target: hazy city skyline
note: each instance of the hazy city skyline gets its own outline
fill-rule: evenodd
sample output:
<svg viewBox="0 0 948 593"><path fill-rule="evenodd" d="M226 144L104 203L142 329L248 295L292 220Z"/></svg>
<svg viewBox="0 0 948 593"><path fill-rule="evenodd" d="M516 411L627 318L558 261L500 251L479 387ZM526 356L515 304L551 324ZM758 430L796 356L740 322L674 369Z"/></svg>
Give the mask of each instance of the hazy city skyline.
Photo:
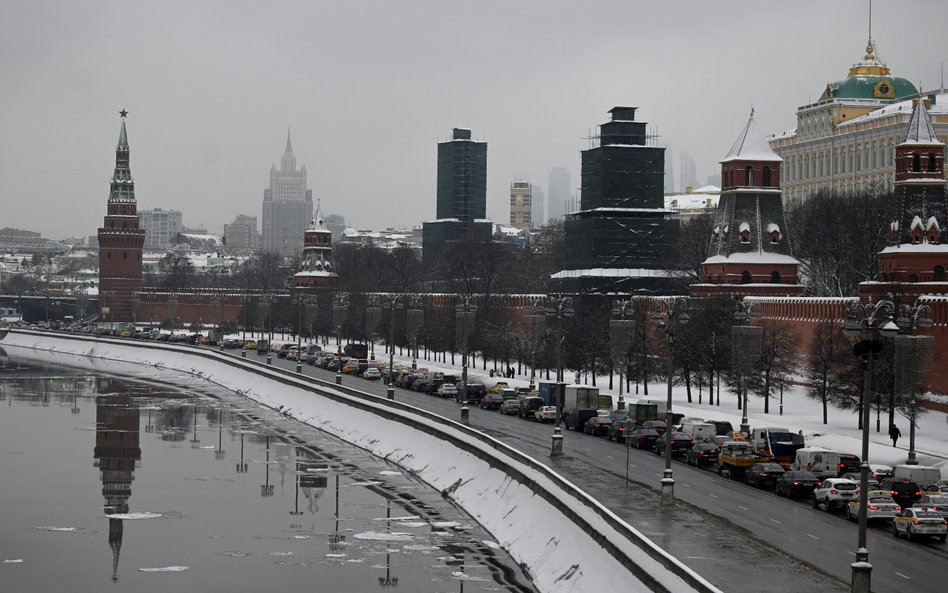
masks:
<svg viewBox="0 0 948 593"><path fill-rule="evenodd" d="M666 143L694 157L699 181L713 175L754 105L761 130L768 133L794 128L796 107L818 99L826 83L844 78L850 66L862 58L868 34L867 1L768 3L739 0L648 3L621 1L505 3L487 0L469 6L443 2L270 3L216 2L146 4L101 2L87 6L45 1L0 4L0 75L5 91L0 101L0 187L4 216L0 225L40 231L48 238L95 234L104 213L120 124L118 110L127 109L131 163L139 209L181 209L185 225L219 231L238 214L261 216L260 189L266 185L271 164L279 162L289 126L296 158L309 170L309 186L325 213L341 213L352 226L370 228L411 225L436 218L437 143L450 138L452 127L472 128L475 139L488 141L487 213L496 223L509 221L509 183L521 179L544 185L552 167L567 166L578 194L580 152L614 105L639 106L638 116ZM928 90L939 86L948 43L940 28L948 16L948 4L910 0L873 2L873 35L880 58L898 75Z"/></svg>

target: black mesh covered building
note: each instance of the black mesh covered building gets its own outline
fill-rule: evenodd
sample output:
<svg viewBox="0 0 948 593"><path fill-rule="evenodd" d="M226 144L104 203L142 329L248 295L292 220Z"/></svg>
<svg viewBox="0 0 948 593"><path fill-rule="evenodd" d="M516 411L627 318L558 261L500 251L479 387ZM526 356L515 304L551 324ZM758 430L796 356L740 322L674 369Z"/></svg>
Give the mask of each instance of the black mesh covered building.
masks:
<svg viewBox="0 0 948 593"><path fill-rule="evenodd" d="M613 120L601 125L598 145L582 152L581 206L578 211L567 214L565 221L565 268L552 276L549 290L553 293L626 293L641 289L665 291L676 285L674 272L668 270L678 259L679 221L671 217L673 212L664 208L664 148L647 144L646 122L635 122L635 107L614 107L610 112Z"/></svg>

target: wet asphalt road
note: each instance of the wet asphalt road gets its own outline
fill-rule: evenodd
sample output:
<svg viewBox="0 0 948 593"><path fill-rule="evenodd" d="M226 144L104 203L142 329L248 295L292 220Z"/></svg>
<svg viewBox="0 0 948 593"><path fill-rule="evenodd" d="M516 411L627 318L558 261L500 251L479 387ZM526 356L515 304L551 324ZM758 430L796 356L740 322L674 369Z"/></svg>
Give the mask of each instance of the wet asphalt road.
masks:
<svg viewBox="0 0 948 593"><path fill-rule="evenodd" d="M627 449L621 444L564 430L564 457L550 459L549 450L553 427L471 407L469 424L549 465L724 591L750 592L847 591L857 538L857 524L812 508L806 501L788 500L723 477L706 469L696 469L676 460L673 465L678 503L672 511L659 511L658 489L665 461L654 453L632 449L628 454L629 483L625 482ZM900 593L910 589L931 589L943 580L948 562L947 546L934 540L915 542L895 539L886 525L870 526L868 542L873 571L871 588L877 593ZM460 418L459 405L452 399L445 400L396 388L395 398L456 420ZM384 396L386 387L383 383L344 375L343 385ZM304 374L333 383L336 373L304 365ZM295 363L273 358L274 365L295 371ZM249 359L265 360L248 354Z"/></svg>

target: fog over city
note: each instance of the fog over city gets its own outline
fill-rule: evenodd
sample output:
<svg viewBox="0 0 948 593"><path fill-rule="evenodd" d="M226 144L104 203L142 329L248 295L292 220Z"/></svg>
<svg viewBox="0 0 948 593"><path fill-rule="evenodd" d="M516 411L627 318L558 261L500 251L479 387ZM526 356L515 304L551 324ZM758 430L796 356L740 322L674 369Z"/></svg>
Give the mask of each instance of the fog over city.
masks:
<svg viewBox="0 0 948 593"><path fill-rule="evenodd" d="M613 105L638 106L637 119L649 122L659 144L671 146L677 176L681 150L695 158L699 184L713 174L754 106L761 131L768 133L794 128L796 107L818 99L827 82L844 79L850 66L863 58L868 34L868 0L769 2L747 0L634 2L629 0L546 1L363 1L73 2L0 0L0 225L32 230L54 239L75 235L94 235L104 216L122 108L128 109L128 134L139 209L181 209L185 226L219 231L238 214L259 215L271 164L279 163L289 127L297 163L306 165L314 198L321 200L323 212L340 214L356 228L410 226L435 218L436 143L449 138L453 127L470 127L476 139L488 141L488 215L497 222L509 220L509 183L524 178L545 188L551 167L568 166L575 193L579 193L579 154ZM939 87L948 50L948 3L919 0L878 0L873 3L872 35L880 58L898 75L930 90Z"/></svg>

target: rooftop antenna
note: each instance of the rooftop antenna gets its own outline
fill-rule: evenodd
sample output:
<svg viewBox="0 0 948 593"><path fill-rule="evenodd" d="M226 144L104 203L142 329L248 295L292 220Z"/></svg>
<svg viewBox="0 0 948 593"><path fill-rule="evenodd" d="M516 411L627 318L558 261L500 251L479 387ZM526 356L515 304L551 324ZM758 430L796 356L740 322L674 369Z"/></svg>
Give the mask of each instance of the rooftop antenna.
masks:
<svg viewBox="0 0 948 593"><path fill-rule="evenodd" d="M869 0L869 13L868 32L868 36L869 42L871 45L872 39L871 31L872 15L872 0Z"/></svg>

